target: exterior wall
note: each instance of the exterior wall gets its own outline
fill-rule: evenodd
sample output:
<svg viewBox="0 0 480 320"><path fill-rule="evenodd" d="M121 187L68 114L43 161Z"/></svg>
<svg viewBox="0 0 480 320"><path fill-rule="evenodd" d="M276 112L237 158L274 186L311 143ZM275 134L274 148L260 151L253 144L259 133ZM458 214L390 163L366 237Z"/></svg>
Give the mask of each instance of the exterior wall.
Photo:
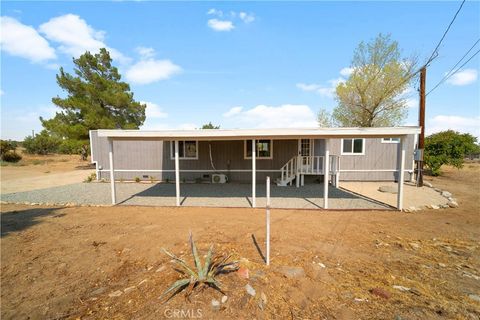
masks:
<svg viewBox="0 0 480 320"><path fill-rule="evenodd" d="M143 180L149 180L151 176L156 180L174 180L174 162L170 154L170 142L158 140L115 140L113 144L114 149L115 179L133 180L137 177ZM217 172L226 174L230 181L251 182L251 159L244 159L244 140L236 141L198 141L198 160L180 160L180 176L182 180L209 179L211 174ZM330 139L330 154L340 156L340 180L361 180L365 181L386 180L394 180L396 176L398 143L382 143L380 139L365 139L365 155L341 155L341 139ZM257 181L264 181L268 174L274 181L280 174L280 168L298 152L298 140L273 140L273 159L257 159ZM109 180L108 139L97 136L97 131L91 131L92 162L97 163L97 175L99 179ZM406 170L412 170L414 144L414 135L406 138ZM314 142L314 155L321 156L325 151L325 140L317 138ZM211 145L213 164L216 170L211 167L209 152L209 145ZM405 174L405 179L410 180L410 174ZM140 168L144 171L134 171ZM371 170L385 170L377 172Z"/></svg>

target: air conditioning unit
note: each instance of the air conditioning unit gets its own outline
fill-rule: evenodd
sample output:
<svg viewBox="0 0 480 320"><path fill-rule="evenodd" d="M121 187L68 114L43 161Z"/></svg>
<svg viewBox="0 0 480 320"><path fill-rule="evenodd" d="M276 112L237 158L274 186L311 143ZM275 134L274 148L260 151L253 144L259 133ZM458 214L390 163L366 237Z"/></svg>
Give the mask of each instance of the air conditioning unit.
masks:
<svg viewBox="0 0 480 320"><path fill-rule="evenodd" d="M212 174L212 183L226 183L228 180L227 176L224 174Z"/></svg>

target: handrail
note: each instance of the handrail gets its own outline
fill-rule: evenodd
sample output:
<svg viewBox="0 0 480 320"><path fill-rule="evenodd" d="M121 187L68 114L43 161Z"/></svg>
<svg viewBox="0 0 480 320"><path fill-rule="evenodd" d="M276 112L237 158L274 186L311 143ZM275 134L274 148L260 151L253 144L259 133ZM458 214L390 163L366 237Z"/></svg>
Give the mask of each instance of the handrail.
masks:
<svg viewBox="0 0 480 320"><path fill-rule="evenodd" d="M293 156L281 169L281 180L284 181L289 180L293 178L298 174L303 174L324 175L324 156ZM339 156L335 155L330 155L329 159L330 163L330 174L337 174L339 167Z"/></svg>

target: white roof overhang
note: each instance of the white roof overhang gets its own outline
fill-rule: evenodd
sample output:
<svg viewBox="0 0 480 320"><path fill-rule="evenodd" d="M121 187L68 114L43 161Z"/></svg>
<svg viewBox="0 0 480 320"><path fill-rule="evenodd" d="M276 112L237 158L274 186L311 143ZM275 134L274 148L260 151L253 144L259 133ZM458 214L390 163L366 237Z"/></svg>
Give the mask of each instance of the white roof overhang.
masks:
<svg viewBox="0 0 480 320"><path fill-rule="evenodd" d="M117 140L118 139L160 140L184 140L188 139L197 140L234 140L257 139L292 139L309 138L313 139L332 138L373 138L388 137L392 138L421 133L421 127L379 127L357 128L296 128L274 129L207 129L185 130L139 130L101 129L97 130L99 137L105 137Z"/></svg>

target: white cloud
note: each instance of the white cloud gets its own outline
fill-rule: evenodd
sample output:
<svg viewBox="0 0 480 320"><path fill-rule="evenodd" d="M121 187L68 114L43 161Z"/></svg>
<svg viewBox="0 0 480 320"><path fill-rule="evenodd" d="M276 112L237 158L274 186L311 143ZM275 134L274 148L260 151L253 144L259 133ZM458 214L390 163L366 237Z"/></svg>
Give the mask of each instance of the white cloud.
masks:
<svg viewBox="0 0 480 320"><path fill-rule="evenodd" d="M140 46L135 49L137 51L141 58L146 59L151 58L155 56L155 51L153 48L149 47L144 47Z"/></svg>
<svg viewBox="0 0 480 320"><path fill-rule="evenodd" d="M409 108L414 109L412 108L417 108L419 105L419 103L418 99L413 98L409 98L405 100L406 102L406 106Z"/></svg>
<svg viewBox="0 0 480 320"><path fill-rule="evenodd" d="M213 19L209 19L207 23L208 26L212 29L216 31L230 31L235 28L232 21L224 20Z"/></svg>
<svg viewBox="0 0 480 320"><path fill-rule="evenodd" d="M207 14L210 15L215 15L221 17L223 16L223 12L220 10L214 9L216 8L212 8L208 10Z"/></svg>
<svg viewBox="0 0 480 320"><path fill-rule="evenodd" d="M33 62L44 62L49 60L56 59L55 50L49 44L33 27L25 25L13 18L5 16L0 17L1 31L1 35L0 40L1 50L6 52L14 56L19 56L27 59Z"/></svg>
<svg viewBox="0 0 480 320"><path fill-rule="evenodd" d="M340 74L345 77L347 77L351 75L353 73L354 69L349 67L346 67L340 70Z"/></svg>
<svg viewBox="0 0 480 320"><path fill-rule="evenodd" d="M475 69L466 69L459 72L458 72L449 78L446 82L452 85L459 86L467 85L472 83L476 81L478 77L478 71Z"/></svg>
<svg viewBox="0 0 480 320"><path fill-rule="evenodd" d="M427 134L430 134L450 129L458 131L464 133L469 133L475 136L480 138L480 116L472 117L453 116L447 115L439 115L427 120L426 128Z"/></svg>
<svg viewBox="0 0 480 320"><path fill-rule="evenodd" d="M87 22L77 15L71 14L61 15L63 16L54 17L39 27L40 32L44 34L49 40L59 43L59 50L74 57L78 57L86 51L94 53L98 52L100 48L107 48L113 59L118 60L122 63L126 63L130 60L117 50L112 48L108 47L104 41L105 35L105 31L98 31L91 27Z"/></svg>
<svg viewBox="0 0 480 320"><path fill-rule="evenodd" d="M314 84L297 83L296 86L303 91L310 92L314 92L324 97L331 98L333 98L335 93L336 87L338 83L338 79L335 79L327 81L331 84L328 86L323 85L312 83Z"/></svg>
<svg viewBox="0 0 480 320"><path fill-rule="evenodd" d="M141 60L129 67L125 74L127 79L133 83L140 84L147 84L158 81L167 79L176 74L180 73L183 69L169 60L156 60L151 58L149 59Z"/></svg>
<svg viewBox="0 0 480 320"><path fill-rule="evenodd" d="M243 107L239 106L237 107L233 107L227 112L222 115L225 117L230 117L234 116L242 112Z"/></svg>
<svg viewBox="0 0 480 320"><path fill-rule="evenodd" d="M239 18L244 22L247 24L253 22L255 19L254 15L250 13L251 14L249 14L245 12L240 12L239 14Z"/></svg>
<svg viewBox="0 0 480 320"><path fill-rule="evenodd" d="M224 114L224 116L232 121L236 127L267 128L307 127L317 127L316 116L309 106L305 105L299 105L286 104L279 106L273 106L259 105L253 108L246 110L240 107L234 107Z"/></svg>
<svg viewBox="0 0 480 320"><path fill-rule="evenodd" d="M164 118L168 117L168 113L164 112L160 106L152 102L145 101L141 101L142 104L146 104L146 118L149 119L156 118L154 119Z"/></svg>

